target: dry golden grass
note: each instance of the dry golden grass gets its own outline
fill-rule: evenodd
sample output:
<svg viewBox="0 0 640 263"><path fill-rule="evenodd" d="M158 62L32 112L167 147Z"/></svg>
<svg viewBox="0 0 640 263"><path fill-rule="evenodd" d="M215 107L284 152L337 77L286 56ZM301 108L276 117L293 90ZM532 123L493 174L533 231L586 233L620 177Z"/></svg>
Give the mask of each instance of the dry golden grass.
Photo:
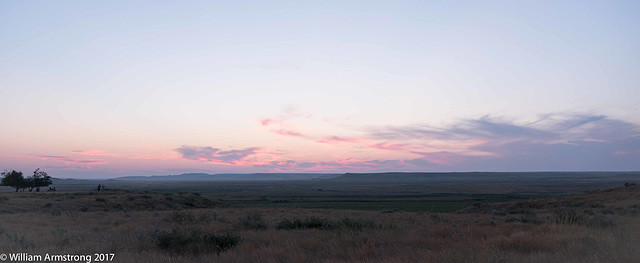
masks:
<svg viewBox="0 0 640 263"><path fill-rule="evenodd" d="M186 208L179 206L184 198L173 198L170 203L163 195L145 193L152 197L138 199L165 202L154 211L144 211L143 204L130 203L129 209L116 209L116 202L110 199L134 202L128 198L133 193L121 191L102 195L78 195L59 193L42 198L42 193L0 193L0 200L0 253L27 252L31 254L58 253L82 254L116 253L115 262L636 262L640 255L640 217L626 210L634 209L640 190L636 188L622 188L608 192L599 192L600 198L594 193L562 199L534 201L545 204L539 208L530 208L524 214L480 213L454 214L422 213L387 213L361 211L265 208ZM209 244L187 244L184 251L160 249L157 236L174 230L187 236L194 231L205 233L236 233L243 240L237 245L218 254L219 249ZM342 225L337 227L284 230L274 227L282 220L304 219L308 217L318 217L336 223L347 217L356 222L375 222L360 229ZM578 209L581 214L585 208L569 205L576 200L586 203L597 202L602 206L579 222L553 220L553 209ZM602 209L624 207L606 215L613 224L591 224L589 220L602 215ZM257 219L266 225L266 229L256 226L248 218ZM80 207L96 204L84 213ZM533 217L537 220L520 220ZM96 200L103 197L106 201Z"/></svg>

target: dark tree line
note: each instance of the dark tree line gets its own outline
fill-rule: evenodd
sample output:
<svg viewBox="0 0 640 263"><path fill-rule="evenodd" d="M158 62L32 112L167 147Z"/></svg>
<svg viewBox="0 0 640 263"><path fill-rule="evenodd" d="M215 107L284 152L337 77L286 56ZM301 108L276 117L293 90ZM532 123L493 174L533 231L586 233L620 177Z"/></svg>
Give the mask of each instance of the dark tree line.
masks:
<svg viewBox="0 0 640 263"><path fill-rule="evenodd" d="M5 171L0 174L3 177L0 186L4 186L15 187L16 191L20 190L25 191L23 190L27 189L31 192L35 187L38 192L40 189L40 187L47 187L52 184L51 178L46 172L42 171L41 172L39 168L34 171L32 176L25 178L22 172L13 170L9 172L5 170Z"/></svg>

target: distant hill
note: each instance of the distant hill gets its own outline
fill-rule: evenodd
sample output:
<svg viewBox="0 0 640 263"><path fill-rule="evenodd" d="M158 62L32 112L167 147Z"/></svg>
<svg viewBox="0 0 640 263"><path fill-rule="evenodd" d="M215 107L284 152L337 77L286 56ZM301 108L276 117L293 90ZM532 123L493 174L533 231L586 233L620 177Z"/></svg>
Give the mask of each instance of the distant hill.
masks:
<svg viewBox="0 0 640 263"><path fill-rule="evenodd" d="M494 183L498 182L507 183L516 183L535 182L543 180L547 182L578 182L582 180L596 181L601 180L609 182L640 181L640 172L461 172L439 173L407 172L408 173L396 172L388 173L348 173L328 180L336 182L385 183L455 183L459 184L470 183Z"/></svg>
<svg viewBox="0 0 640 263"><path fill-rule="evenodd" d="M284 180L306 180L326 178L330 178L340 176L340 174L301 173L263 173L241 174L218 174L196 173L185 173L187 174L173 175L138 176L130 176L114 178L114 180L141 181L261 181Z"/></svg>

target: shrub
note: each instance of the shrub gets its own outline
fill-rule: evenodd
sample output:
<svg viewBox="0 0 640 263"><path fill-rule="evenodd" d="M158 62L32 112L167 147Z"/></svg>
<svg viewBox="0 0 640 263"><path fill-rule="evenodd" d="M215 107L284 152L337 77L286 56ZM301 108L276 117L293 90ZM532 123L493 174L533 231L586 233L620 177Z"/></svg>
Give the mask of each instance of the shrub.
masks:
<svg viewBox="0 0 640 263"><path fill-rule="evenodd" d="M280 230L305 229L335 229L354 230L359 231L365 229L378 229L386 227L390 228L393 226L386 226L369 219L344 217L336 221L329 220L325 218L313 217L314 216L303 219L295 219L291 220L287 219L282 220L276 225L276 229Z"/></svg>
<svg viewBox="0 0 640 263"><path fill-rule="evenodd" d="M58 241L60 247L66 247L70 245L71 241L71 239L68 234L66 229L62 227L59 226L51 230L51 236Z"/></svg>
<svg viewBox="0 0 640 263"><path fill-rule="evenodd" d="M21 249L31 249L35 247L35 244L31 241L27 239L24 235L18 235L18 234L14 232L13 234L9 234L9 233L6 234L7 240L12 241L18 244L23 248Z"/></svg>
<svg viewBox="0 0 640 263"><path fill-rule="evenodd" d="M290 220L286 219L282 220L276 225L276 229L289 229L287 230L296 229L307 229L311 228L320 229L331 229L335 228L335 224L332 224L332 222L324 218L320 218L312 216L313 217L307 217L303 220L299 219Z"/></svg>
<svg viewBox="0 0 640 263"><path fill-rule="evenodd" d="M584 224L586 221L586 215L578 212L574 209L555 209L551 212L553 213L551 219L552 222L560 224L579 224L577 225Z"/></svg>
<svg viewBox="0 0 640 263"><path fill-rule="evenodd" d="M214 233L212 234L205 234L203 237L203 242L206 244L213 244L216 246L218 253L222 252L235 246L241 242L242 240L237 233L225 232L227 233L219 234Z"/></svg>
<svg viewBox="0 0 640 263"><path fill-rule="evenodd" d="M176 223L181 224L189 223L193 223L195 220L195 216L193 213L189 212L177 211L173 211L173 212L166 216L165 215L164 221Z"/></svg>
<svg viewBox="0 0 640 263"><path fill-rule="evenodd" d="M129 211L129 207L123 204L117 204L116 207L116 209L123 212L127 212Z"/></svg>
<svg viewBox="0 0 640 263"><path fill-rule="evenodd" d="M606 216L607 215L597 213L593 215L590 219L586 221L586 225L590 227L599 228L606 228L610 227L615 226L615 219L614 217Z"/></svg>
<svg viewBox="0 0 640 263"><path fill-rule="evenodd" d="M267 224L264 220L260 214L249 214L239 218L237 223L236 226L241 229L246 230L263 230L268 228Z"/></svg>
<svg viewBox="0 0 640 263"><path fill-rule="evenodd" d="M602 209L602 213L605 214L615 214L615 211L611 208L604 208L606 209Z"/></svg>
<svg viewBox="0 0 640 263"><path fill-rule="evenodd" d="M196 203L195 198L192 197L194 196L190 196L184 199L183 203L185 206L194 207L196 206L195 201Z"/></svg>
<svg viewBox="0 0 640 263"><path fill-rule="evenodd" d="M50 212L51 214L52 215L57 216L61 215L61 210L58 208L52 208Z"/></svg>
<svg viewBox="0 0 640 263"><path fill-rule="evenodd" d="M176 227L170 231L164 231L159 233L156 238L156 244L160 249L180 254L190 253L193 254L212 252L220 253L233 247L240 243L242 240L238 234L229 232L223 233L218 233L212 232L204 233L198 230L193 230L189 232L180 231Z"/></svg>
<svg viewBox="0 0 640 263"><path fill-rule="evenodd" d="M354 219L346 217L343 217L339 222L341 227L345 229L352 230L373 229L383 228L382 227L382 225L380 225L373 221L374 220L358 218Z"/></svg>
<svg viewBox="0 0 640 263"><path fill-rule="evenodd" d="M533 214L522 214L524 215L514 216L508 216L505 218L505 222L509 223L513 223L517 222L522 223L529 223L536 224L536 225L544 223L544 222L537 217L537 215Z"/></svg>

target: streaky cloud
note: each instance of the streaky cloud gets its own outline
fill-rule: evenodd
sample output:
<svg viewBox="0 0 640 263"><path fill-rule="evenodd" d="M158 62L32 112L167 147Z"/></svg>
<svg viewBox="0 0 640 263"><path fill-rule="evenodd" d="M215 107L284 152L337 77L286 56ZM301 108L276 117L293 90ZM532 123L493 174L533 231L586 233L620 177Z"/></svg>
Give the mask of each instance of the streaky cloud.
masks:
<svg viewBox="0 0 640 263"><path fill-rule="evenodd" d="M262 148L258 147L252 147L239 150L234 150L222 151L221 149L208 146L204 146L200 147L196 146L188 146L184 145L180 147L173 150L177 152L185 159L197 161L216 163L229 164L233 164L242 161L249 156L254 155Z"/></svg>
<svg viewBox="0 0 640 263"><path fill-rule="evenodd" d="M299 132L287 129L275 129L277 130L272 130L272 132L277 134L285 136L298 137L306 137L306 136Z"/></svg>
<svg viewBox="0 0 640 263"><path fill-rule="evenodd" d="M356 137L343 137L337 136L333 135L335 136L329 136L315 141L315 142L329 144L334 144L347 142L348 143L356 143L365 140L364 138Z"/></svg>
<svg viewBox="0 0 640 263"><path fill-rule="evenodd" d="M15 154L11 156L19 157L34 158L42 160L50 160L63 162L65 165L78 166L84 168L91 168L91 166L96 165L108 164L109 162L104 160L98 159L80 159L72 158L64 156L46 155L23 155Z"/></svg>
<svg viewBox="0 0 640 263"><path fill-rule="evenodd" d="M71 153L83 155L98 156L115 156L118 154L111 153L107 153L103 150L73 150L75 151L71 151Z"/></svg>

